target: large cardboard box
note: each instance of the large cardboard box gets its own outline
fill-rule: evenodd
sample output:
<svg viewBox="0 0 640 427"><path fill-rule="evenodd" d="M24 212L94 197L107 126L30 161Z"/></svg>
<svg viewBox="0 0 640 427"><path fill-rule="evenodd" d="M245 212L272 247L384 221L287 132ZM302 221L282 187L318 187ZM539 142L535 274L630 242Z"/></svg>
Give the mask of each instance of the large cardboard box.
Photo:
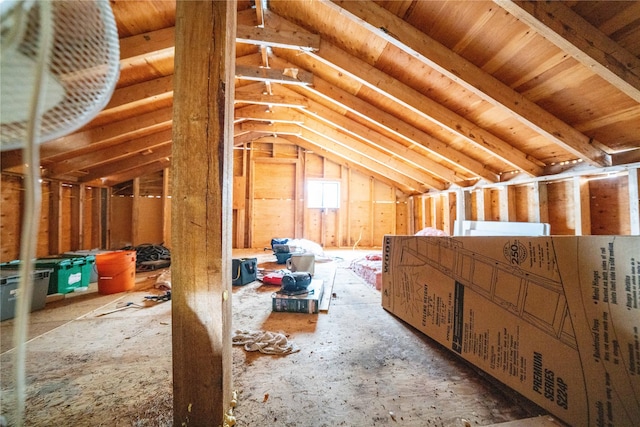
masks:
<svg viewBox="0 0 640 427"><path fill-rule="evenodd" d="M385 236L382 281L382 306L389 311L567 423L574 426L631 426L640 423L640 236L453 237Z"/></svg>

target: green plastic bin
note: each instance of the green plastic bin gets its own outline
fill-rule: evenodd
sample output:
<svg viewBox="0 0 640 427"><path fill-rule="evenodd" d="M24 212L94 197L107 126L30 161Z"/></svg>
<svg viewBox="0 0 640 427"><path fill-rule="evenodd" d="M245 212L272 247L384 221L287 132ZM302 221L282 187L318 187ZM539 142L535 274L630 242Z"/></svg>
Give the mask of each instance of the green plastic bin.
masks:
<svg viewBox="0 0 640 427"><path fill-rule="evenodd" d="M59 293L64 294L72 292L77 288L88 287L89 283L89 274L83 276L83 271L84 267L87 263L85 259L79 258L53 257L40 258L35 261L36 268L48 268L53 269L49 284L48 294L52 294Z"/></svg>
<svg viewBox="0 0 640 427"><path fill-rule="evenodd" d="M83 254L79 252L76 253L72 252L67 252L60 256L66 258L78 258L84 261L84 264L82 264L82 287L86 287L92 282L97 282L98 279L96 261L96 255L87 253Z"/></svg>
<svg viewBox="0 0 640 427"><path fill-rule="evenodd" d="M48 294L53 294L60 293L64 294L72 292L77 288L88 286L88 275L85 282L82 268L86 263L85 259L77 258L49 257L36 259L34 263L34 269L51 269L52 273L50 277L48 289ZM14 269L20 269L21 260L15 260L7 263L3 263L0 267L1 270Z"/></svg>

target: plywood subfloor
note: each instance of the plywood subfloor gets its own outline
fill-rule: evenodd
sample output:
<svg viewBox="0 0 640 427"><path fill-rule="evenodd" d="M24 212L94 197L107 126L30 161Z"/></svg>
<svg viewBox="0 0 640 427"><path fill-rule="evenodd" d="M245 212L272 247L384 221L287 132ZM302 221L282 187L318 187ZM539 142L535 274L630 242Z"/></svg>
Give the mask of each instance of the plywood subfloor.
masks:
<svg viewBox="0 0 640 427"><path fill-rule="evenodd" d="M235 411L238 426L478 426L523 419L540 414L537 408L499 388L450 353L382 309L379 292L367 285L348 268L350 258L361 256L363 252L332 252L336 261L316 264L316 278L335 278L328 312L319 315L271 312L271 295L277 288L256 282L233 289L233 329L283 332L300 351L279 357L245 350L240 345L232 348L234 387L238 394L238 405ZM31 317L32 337L28 344L27 379L27 426L172 426L171 302L140 309L128 309L100 317L96 315L124 301L142 301L150 289L110 296L88 295L51 304ZM3 347L1 357L1 411L8 415L12 394L12 353L4 337L13 321L1 323ZM259 263L269 259L270 253L258 253Z"/></svg>

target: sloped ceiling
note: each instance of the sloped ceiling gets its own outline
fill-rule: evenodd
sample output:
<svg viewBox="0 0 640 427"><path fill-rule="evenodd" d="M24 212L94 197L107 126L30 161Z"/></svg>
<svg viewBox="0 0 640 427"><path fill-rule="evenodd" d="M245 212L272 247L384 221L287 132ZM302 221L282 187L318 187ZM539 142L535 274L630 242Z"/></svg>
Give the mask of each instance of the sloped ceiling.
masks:
<svg viewBox="0 0 640 427"><path fill-rule="evenodd" d="M238 149L249 148L253 142L294 144L393 185L409 195L462 186L553 175L560 172L630 164L640 161L640 2L566 1L562 2L462 1L305 1L271 0L261 3L239 1L236 54L235 143ZM41 145L43 177L108 187L170 166L171 144L175 2L163 0L111 0L121 39L121 76L110 104L88 125L73 134ZM20 151L2 152L2 170L21 171Z"/></svg>

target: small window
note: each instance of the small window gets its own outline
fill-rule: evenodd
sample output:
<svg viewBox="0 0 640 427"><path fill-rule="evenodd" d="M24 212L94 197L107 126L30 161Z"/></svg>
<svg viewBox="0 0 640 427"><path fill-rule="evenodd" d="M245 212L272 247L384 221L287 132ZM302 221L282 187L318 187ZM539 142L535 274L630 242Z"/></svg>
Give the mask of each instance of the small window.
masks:
<svg viewBox="0 0 640 427"><path fill-rule="evenodd" d="M331 181L309 180L307 183L307 207L312 208L335 209L339 208L340 198L340 182L336 181Z"/></svg>

